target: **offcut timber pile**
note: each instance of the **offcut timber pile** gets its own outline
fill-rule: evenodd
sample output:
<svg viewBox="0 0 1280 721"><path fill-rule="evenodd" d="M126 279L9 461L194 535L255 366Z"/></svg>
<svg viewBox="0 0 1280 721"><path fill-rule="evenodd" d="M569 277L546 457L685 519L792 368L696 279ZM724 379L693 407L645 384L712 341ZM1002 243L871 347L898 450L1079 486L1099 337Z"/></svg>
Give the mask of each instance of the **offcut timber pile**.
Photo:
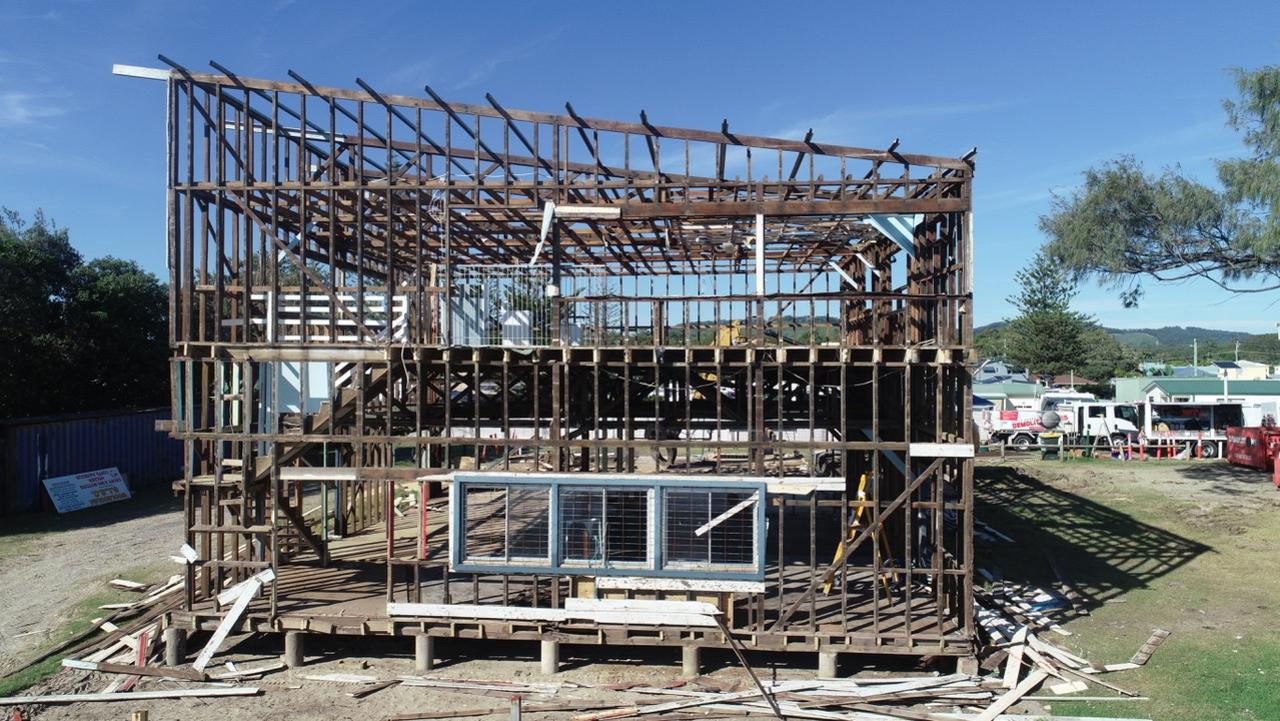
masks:
<svg viewBox="0 0 1280 721"><path fill-rule="evenodd" d="M664 685L639 683L589 687L569 682L518 682L432 676L402 676L391 678L345 673L302 673L299 681L352 686L347 695L359 699L395 686L495 697L509 704L395 715L387 721L476 717L494 714L572 714L573 721L600 721L647 717L667 721L714 718L786 718L825 721L991 721L1040 717L1010 712L1025 701L1090 700L1146 700L1110 680L1108 675L1141 667L1169 634L1159 628L1127 663L1096 664L1048 640L1053 636L1072 635L1052 616L1072 605L1061 596L1032 587L996 582L977 592L979 625L986 637L984 675L956 674L875 678L760 680L714 606L693 602L576 600L562 609L528 609L573 618L641 611L699 615L700 625L720 628L751 682L730 683L706 677ZM112 615L96 621L91 629L32 662L60 655L66 670L109 676L106 686L94 692L21 696L0 699L0 706L254 695L260 689L241 684L284 669L284 663L270 662L243 668L228 662L216 672L210 666L254 599L275 579L267 569L224 590L217 598L224 618L190 666L174 668L156 665L161 616L178 605L182 595L181 575L152 586L115 578L109 585L138 594L137 600L104 606ZM390 615L412 614L429 604L389 604ZM453 606L452 611L478 613L507 607ZM1095 687L1105 696L1082 695ZM179 563L190 557L184 547Z"/></svg>
<svg viewBox="0 0 1280 721"><path fill-rule="evenodd" d="M181 605L183 588L182 575L174 575L163 584L145 584L123 579L114 579L107 583L112 588L139 594L136 600L100 606L110 615L94 620L87 630L33 659L10 675L60 655L63 669L104 674L110 679L99 691L85 693L26 695L0 698L0 706L61 704L87 702L137 701L155 699L255 695L259 689L235 684L284 667L283 663L271 664L251 669L239 669L229 662L225 672L209 674L206 667L252 599L273 576L269 569L219 594L219 602L231 605L218 629L191 668L171 668L156 664L163 654L160 640L162 616ZM195 551L184 545L175 561L190 563ZM144 679L150 679L164 687L145 690L136 687Z"/></svg>

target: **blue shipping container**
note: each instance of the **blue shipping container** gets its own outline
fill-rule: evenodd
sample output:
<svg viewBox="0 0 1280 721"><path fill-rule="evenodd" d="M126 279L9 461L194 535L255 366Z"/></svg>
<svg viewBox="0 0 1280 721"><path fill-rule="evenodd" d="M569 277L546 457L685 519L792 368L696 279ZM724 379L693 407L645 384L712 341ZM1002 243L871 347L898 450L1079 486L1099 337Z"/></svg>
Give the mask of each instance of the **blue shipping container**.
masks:
<svg viewBox="0 0 1280 721"><path fill-rule="evenodd" d="M0 515L32 511L51 507L43 488L43 479L112 467L118 468L132 490L171 483L183 476L182 443L155 429L156 422L170 419L170 408L74 414L0 421L0 472Z"/></svg>

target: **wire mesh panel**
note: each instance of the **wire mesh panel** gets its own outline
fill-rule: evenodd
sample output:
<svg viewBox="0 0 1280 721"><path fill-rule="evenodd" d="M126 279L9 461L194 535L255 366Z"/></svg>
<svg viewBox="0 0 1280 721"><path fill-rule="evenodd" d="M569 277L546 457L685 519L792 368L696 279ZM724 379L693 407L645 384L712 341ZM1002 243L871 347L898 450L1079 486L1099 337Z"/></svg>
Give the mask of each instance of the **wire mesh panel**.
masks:
<svg viewBox="0 0 1280 721"><path fill-rule="evenodd" d="M553 281L551 265L476 265L460 265L453 270L455 289L451 303L451 342L456 345L529 347L553 345L558 339L569 345L579 344L590 330L604 323L611 309L605 306L566 304L560 331L556 330L553 309L554 300L547 295L547 288ZM616 290L600 268L575 267L562 272L558 294L563 297L607 295Z"/></svg>
<svg viewBox="0 0 1280 721"><path fill-rule="evenodd" d="M462 516L465 520L465 533L461 535L463 556L468 562L519 562L529 564L548 564L550 560L549 531L550 487L545 485L469 485L462 489Z"/></svg>
<svg viewBox="0 0 1280 721"><path fill-rule="evenodd" d="M562 487L559 491L560 556L563 563L596 566L615 566L644 564L650 561L650 520L652 512L651 489L620 487Z"/></svg>
<svg viewBox="0 0 1280 721"><path fill-rule="evenodd" d="M755 562L758 539L754 506L759 500L754 491L679 488L664 489L663 557L665 568L699 568L729 570L751 568Z"/></svg>

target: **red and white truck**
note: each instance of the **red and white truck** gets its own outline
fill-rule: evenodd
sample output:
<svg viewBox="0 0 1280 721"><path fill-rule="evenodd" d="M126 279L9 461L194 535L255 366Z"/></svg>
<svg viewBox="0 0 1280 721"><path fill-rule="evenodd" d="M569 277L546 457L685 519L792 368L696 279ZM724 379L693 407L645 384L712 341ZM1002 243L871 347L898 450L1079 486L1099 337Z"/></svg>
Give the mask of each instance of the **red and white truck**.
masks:
<svg viewBox="0 0 1280 721"><path fill-rule="evenodd" d="M1037 444L1041 433L1051 431L1070 437L1106 437L1111 445L1127 445L1137 440L1140 422L1137 407L1132 404L1098 400L1093 394L1073 391L1051 391L1041 395L1032 408L994 409L974 410L974 419L981 443L1004 442L1020 449L1028 449Z"/></svg>

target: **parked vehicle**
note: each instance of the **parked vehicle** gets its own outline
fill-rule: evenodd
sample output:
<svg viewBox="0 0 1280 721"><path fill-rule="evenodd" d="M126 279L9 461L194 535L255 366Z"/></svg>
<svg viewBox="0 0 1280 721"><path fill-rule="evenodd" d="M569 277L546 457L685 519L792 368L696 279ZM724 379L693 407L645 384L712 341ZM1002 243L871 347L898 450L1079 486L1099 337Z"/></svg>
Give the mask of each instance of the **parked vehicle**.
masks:
<svg viewBox="0 0 1280 721"><path fill-rule="evenodd" d="M1145 403L1138 404L1144 441L1150 447L1174 447L1178 452L1189 451L1189 455L1205 458L1225 457L1227 451L1228 427L1257 427L1262 425L1264 417L1275 414L1275 403Z"/></svg>
<svg viewBox="0 0 1280 721"><path fill-rule="evenodd" d="M973 412L982 442L1005 442L1019 449L1028 449L1039 443L1040 434L1050 431L1072 438L1085 437L1092 438L1105 437L1111 445L1125 445L1135 440L1139 432L1139 419L1137 409L1133 405L1099 400L1092 394L1069 391L1047 393L1040 397L1038 405L1029 409L986 409Z"/></svg>

